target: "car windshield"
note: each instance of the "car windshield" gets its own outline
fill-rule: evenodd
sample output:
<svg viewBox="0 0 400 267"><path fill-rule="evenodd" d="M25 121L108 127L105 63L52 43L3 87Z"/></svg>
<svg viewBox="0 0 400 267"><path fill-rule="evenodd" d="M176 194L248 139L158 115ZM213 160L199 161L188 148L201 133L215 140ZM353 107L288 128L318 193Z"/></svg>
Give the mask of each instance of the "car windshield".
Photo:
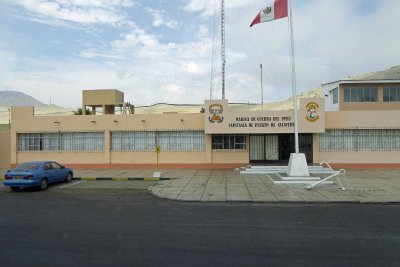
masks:
<svg viewBox="0 0 400 267"><path fill-rule="evenodd" d="M31 163L23 163L15 168L15 170L37 170L39 168L40 164L39 163L35 163L29 162Z"/></svg>

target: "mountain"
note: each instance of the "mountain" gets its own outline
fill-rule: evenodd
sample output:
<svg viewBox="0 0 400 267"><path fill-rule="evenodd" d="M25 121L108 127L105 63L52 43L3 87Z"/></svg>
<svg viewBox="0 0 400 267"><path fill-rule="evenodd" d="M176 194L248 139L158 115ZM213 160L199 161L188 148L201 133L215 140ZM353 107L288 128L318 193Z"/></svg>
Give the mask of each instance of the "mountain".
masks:
<svg viewBox="0 0 400 267"><path fill-rule="evenodd" d="M390 80L395 79L400 80L400 65L396 66L394 66L386 70L382 71L371 72L371 73L353 76L346 78L349 80L371 80L375 79L379 80L386 79Z"/></svg>
<svg viewBox="0 0 400 267"><path fill-rule="evenodd" d="M22 106L32 106L41 107L35 109L35 114L40 116L53 115L72 115L74 110L54 106L48 106L28 95L14 91L0 91L0 124L7 119L8 121L8 112L6 108L13 105ZM168 112L191 113L198 113L203 106L203 104L195 104L191 105L187 104L175 104L160 103L148 106L135 106L135 114L154 114ZM233 110L249 111L264 110L288 110L293 108L292 98L291 97L285 100L266 103L262 106L258 103L230 103L230 108ZM360 75L357 75L345 78L342 80L357 80L390 79L400 80L400 65L381 71L378 71ZM316 98L323 97L322 87L312 88L298 94L298 98Z"/></svg>
<svg viewBox="0 0 400 267"><path fill-rule="evenodd" d="M260 103L229 103L230 109L237 111L250 111L271 110L286 110L293 109L293 97L287 98L289 99L267 103L262 106ZM135 113L140 114L147 114L169 112L178 112L180 113L197 112L201 109L202 105L185 105L160 103L149 106L137 107L135 109ZM384 79L391 80L400 80L400 65L389 68L386 70L373 72L365 74L352 76L342 79L345 80L380 80ZM322 87L317 87L297 94L299 98L319 98L323 97Z"/></svg>
<svg viewBox="0 0 400 267"><path fill-rule="evenodd" d="M0 91L0 107L21 106L32 106L39 107L46 106L45 104L39 101L31 96L25 94L17 91Z"/></svg>

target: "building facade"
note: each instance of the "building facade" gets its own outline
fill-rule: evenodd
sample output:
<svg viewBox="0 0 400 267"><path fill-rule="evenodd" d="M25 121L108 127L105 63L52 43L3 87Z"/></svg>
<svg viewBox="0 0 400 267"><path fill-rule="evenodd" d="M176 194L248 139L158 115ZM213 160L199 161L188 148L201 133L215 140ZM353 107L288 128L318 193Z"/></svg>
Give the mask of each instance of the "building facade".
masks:
<svg viewBox="0 0 400 267"><path fill-rule="evenodd" d="M101 168L153 168L158 163L161 168L228 168L244 166L255 163L272 164L287 164L290 155L294 150L294 127L293 110L271 111L239 111L231 110L227 100L207 100L204 104L204 112L190 113L136 114L126 111L122 92L115 90L92 90L83 94L83 110L88 106L93 108L102 107L102 115L46 116L34 116L34 107L11 107L10 153L11 165L33 160L55 160L72 167ZM300 152L305 153L308 163L313 164L325 161L337 166L352 167L400 167L400 80L350 81L346 80L323 85L325 98L300 99L298 114L299 144ZM120 115L114 112L117 107L123 109Z"/></svg>
<svg viewBox="0 0 400 267"><path fill-rule="evenodd" d="M322 85L326 101L326 127L325 132L319 135L319 159L322 160L343 165L367 165L371 167L399 167L400 163L400 80L343 80Z"/></svg>

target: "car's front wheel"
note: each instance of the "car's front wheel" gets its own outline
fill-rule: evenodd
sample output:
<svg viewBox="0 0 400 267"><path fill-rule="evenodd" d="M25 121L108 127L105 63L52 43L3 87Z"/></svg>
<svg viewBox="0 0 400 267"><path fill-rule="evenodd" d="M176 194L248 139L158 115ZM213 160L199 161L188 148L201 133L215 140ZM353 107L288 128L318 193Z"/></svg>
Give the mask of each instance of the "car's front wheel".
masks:
<svg viewBox="0 0 400 267"><path fill-rule="evenodd" d="M40 185L40 190L43 191L47 189L48 183L47 179L42 179Z"/></svg>
<svg viewBox="0 0 400 267"><path fill-rule="evenodd" d="M73 177L72 173L68 173L67 178L66 176L65 182L67 183L71 182Z"/></svg>

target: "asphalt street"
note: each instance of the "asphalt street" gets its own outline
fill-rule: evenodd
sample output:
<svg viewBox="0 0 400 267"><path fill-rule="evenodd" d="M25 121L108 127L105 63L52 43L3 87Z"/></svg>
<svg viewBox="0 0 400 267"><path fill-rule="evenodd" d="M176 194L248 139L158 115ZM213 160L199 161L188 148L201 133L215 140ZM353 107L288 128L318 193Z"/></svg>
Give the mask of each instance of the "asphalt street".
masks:
<svg viewBox="0 0 400 267"><path fill-rule="evenodd" d="M336 204L274 204L227 202L177 202L149 196L145 184L111 189L82 187L81 188L67 187L63 184L52 185L47 191L25 190L15 193L0 187L0 266L398 266L400 241L400 205Z"/></svg>

